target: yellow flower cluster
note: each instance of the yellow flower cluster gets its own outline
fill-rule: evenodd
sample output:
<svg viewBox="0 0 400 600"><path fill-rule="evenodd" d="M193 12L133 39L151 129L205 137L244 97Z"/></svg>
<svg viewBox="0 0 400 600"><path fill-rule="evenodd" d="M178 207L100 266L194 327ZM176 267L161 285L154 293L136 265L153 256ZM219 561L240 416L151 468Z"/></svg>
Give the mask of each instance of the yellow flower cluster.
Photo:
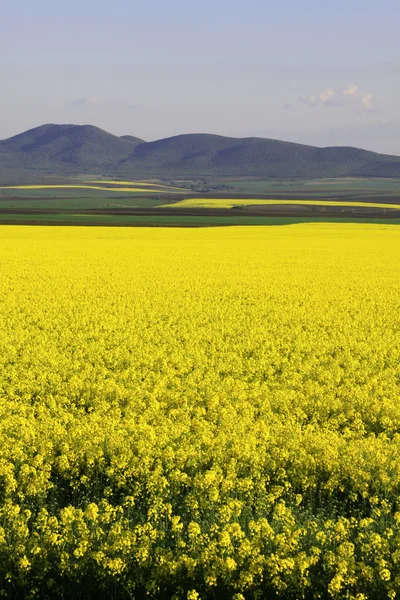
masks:
<svg viewBox="0 0 400 600"><path fill-rule="evenodd" d="M397 226L310 224L279 227L180 229L0 227L0 593L9 598L135 598L256 600L264 598L361 600L398 597L400 588L400 235Z"/></svg>
<svg viewBox="0 0 400 600"><path fill-rule="evenodd" d="M185 191L178 188L172 188L170 186L165 186L153 184L144 184L132 182L128 182L123 185L116 182L87 182L89 183L75 184L57 184L53 185L49 184L27 185L9 186L4 186L0 187L0 192L3 190L16 190L62 190L75 189L104 191L113 192L129 192L158 193L169 192L173 189L175 194L179 191ZM109 187L111 185L114 187Z"/></svg>
<svg viewBox="0 0 400 600"><path fill-rule="evenodd" d="M302 200L286 199L249 199L237 198L233 199L223 198L210 198L187 198L174 203L164 205L161 207L176 208L185 208L228 209L247 206L256 207L264 205L290 205L294 206L299 205L307 206L348 207L358 208L359 207L399 209L399 204L362 201L362 202L331 199L333 200L316 200L306 199Z"/></svg>

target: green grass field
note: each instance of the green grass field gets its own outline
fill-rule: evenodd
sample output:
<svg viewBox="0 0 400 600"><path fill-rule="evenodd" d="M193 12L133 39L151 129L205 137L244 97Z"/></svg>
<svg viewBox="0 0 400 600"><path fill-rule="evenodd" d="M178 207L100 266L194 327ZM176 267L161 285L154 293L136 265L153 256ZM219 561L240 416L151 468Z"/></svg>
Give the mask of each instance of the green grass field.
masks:
<svg viewBox="0 0 400 600"><path fill-rule="evenodd" d="M351 195L374 197L385 196L400 196L400 180L394 179L360 179L345 178L341 179L299 180L291 180L238 181L231 181L227 182L233 191L240 193L257 194L286 193L304 195L311 197L335 197Z"/></svg>
<svg viewBox="0 0 400 600"><path fill-rule="evenodd" d="M75 197L54 198L49 196L45 198L38 196L34 198L21 197L20 199L0 197L0 208L14 208L19 211L22 209L92 209L136 207L152 208L163 204L164 200L154 197L126 196L115 196L111 197L101 194L99 196L93 195L93 197L83 197L77 194Z"/></svg>
<svg viewBox="0 0 400 600"><path fill-rule="evenodd" d="M168 226L261 225L331 221L356 222L363 203L370 204L374 211L362 216L361 222L398 223L396 213L388 220L383 207L400 200L400 182L396 180L376 180L357 179L298 181L225 181L218 191L198 194L186 188L194 185L193 181L181 184L180 192L176 193L177 188L148 182L136 182L136 187L142 185L142 191L124 191L130 182L101 181L97 189L92 189L87 178L88 187L82 188L83 180L76 179L67 183L60 183L63 187L43 185L0 188L0 223L119 225L133 226L137 225ZM296 203L307 205L307 198L309 204L319 204L308 214L296 209ZM277 206L260 215L260 209L264 211L263 204L271 204L271 198L276 198ZM248 193L247 200L241 202L242 215L238 209L237 195L246 197ZM196 215L187 210L188 202L195 202ZM226 215L212 213L226 203ZM162 206L167 206L166 214L162 215L152 212ZM334 203L347 205L337 209L337 213L331 210ZM329 216L323 216L324 204L329 207ZM200 206L201 200L211 202L205 206ZM282 209L281 204L294 205ZM228 198L235 198L234 202L230 204ZM270 213L277 209L277 217ZM178 214L171 214L172 207ZM76 184L81 187L69 187Z"/></svg>
<svg viewBox="0 0 400 600"><path fill-rule="evenodd" d="M38 189L0 188L0 199L9 197L28 198L34 198L38 197L42 198L85 198L89 197L100 198L115 198L118 196L131 197L140 197L147 196L152 197L161 195L159 191L155 190L150 193L143 194L143 191L125 193L118 190L112 191L106 189L76 188L59 188L55 189L47 188L48 189L42 188Z"/></svg>
<svg viewBox="0 0 400 600"><path fill-rule="evenodd" d="M222 216L152 215L119 215L75 214L60 213L56 214L33 214L8 213L0 215L0 224L41 224L115 226L142 226L146 225L157 226L191 226L196 227L219 226L262 225L286 225L302 223L323 223L327 222L356 223L400 224L400 219L381 219L365 218L361 219L342 217L270 217Z"/></svg>

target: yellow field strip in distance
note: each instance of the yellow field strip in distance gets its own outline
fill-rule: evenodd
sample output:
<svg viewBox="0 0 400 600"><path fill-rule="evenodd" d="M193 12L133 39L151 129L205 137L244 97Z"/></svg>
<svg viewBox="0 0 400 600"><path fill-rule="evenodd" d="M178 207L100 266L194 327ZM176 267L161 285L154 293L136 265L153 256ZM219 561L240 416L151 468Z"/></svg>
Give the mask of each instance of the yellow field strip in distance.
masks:
<svg viewBox="0 0 400 600"><path fill-rule="evenodd" d="M84 182L90 184L103 184L119 186L120 185L133 185L147 187L164 188L168 190L186 191L190 191L190 189L181 187L172 186L165 184L159 184L146 182L134 181L114 181L104 180L102 181L90 181Z"/></svg>
<svg viewBox="0 0 400 600"><path fill-rule="evenodd" d="M396 209L400 210L400 204L375 203L371 202L362 202L315 200L299 200L265 199L217 199L207 198L205 199L197 198L185 199L172 204L161 205L159 208L189 208L228 209L243 206L272 205L311 205L318 206L357 207L385 208L392 209Z"/></svg>
<svg viewBox="0 0 400 600"><path fill-rule="evenodd" d="M163 190L155 189L150 189L135 187L106 187L90 185L21 185L19 186L8 186L0 187L0 191L3 190L30 190L73 189L86 189L103 191L118 192L124 192L159 193L163 193Z"/></svg>

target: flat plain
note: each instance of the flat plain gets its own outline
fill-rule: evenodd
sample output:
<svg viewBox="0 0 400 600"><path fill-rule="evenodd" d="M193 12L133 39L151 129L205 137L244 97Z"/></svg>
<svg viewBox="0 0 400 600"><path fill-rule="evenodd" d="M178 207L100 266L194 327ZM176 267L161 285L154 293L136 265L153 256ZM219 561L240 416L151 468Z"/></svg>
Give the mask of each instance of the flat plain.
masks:
<svg viewBox="0 0 400 600"><path fill-rule="evenodd" d="M41 183L0 186L0 223L142 226L186 226L245 225L279 223L326 221L332 220L374 222L378 219L397 221L400 215L400 185L396 179L356 179L304 181L299 180L241 181L226 179L206 181L187 180L175 181L133 181L81 178L63 179L57 182L53 178Z"/></svg>

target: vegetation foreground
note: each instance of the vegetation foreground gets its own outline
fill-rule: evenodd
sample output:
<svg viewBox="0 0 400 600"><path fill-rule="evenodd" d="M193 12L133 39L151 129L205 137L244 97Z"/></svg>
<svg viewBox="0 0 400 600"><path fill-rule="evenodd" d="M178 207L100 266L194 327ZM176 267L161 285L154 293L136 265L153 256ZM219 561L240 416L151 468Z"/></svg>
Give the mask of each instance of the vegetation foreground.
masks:
<svg viewBox="0 0 400 600"><path fill-rule="evenodd" d="M177 230L172 229L1 227L0 282L0 588L8 598L134 598L181 599L342 598L357 600L398 597L400 590L400 311L400 240L398 226L334 224Z"/></svg>

